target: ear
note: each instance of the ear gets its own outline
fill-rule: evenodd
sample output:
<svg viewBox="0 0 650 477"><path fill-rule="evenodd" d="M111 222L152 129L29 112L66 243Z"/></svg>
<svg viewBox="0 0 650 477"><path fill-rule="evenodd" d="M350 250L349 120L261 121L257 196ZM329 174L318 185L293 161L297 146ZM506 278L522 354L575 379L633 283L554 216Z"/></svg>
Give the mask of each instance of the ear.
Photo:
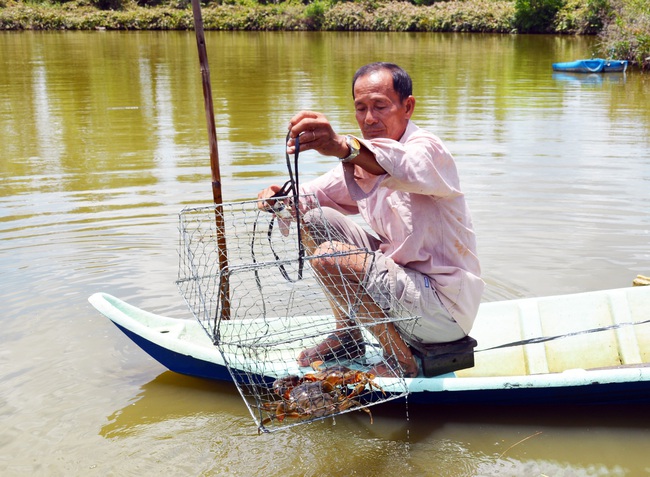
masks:
<svg viewBox="0 0 650 477"><path fill-rule="evenodd" d="M414 97L412 95L405 99L405 115L407 119L410 119L414 111L416 101Z"/></svg>

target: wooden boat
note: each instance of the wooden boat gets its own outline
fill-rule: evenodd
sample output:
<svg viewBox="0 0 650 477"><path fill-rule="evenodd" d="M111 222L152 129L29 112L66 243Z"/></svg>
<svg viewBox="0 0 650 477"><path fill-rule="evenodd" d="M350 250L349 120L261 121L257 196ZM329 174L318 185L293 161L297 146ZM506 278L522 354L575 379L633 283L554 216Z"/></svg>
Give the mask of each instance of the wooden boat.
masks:
<svg viewBox="0 0 650 477"><path fill-rule="evenodd" d="M472 334L479 344L474 353L474 367L433 377L408 378L409 402L456 404L571 404L650 403L650 287L634 287L566 295L482 303ZM172 371L202 378L233 381L220 352L197 321L164 317L140 309L107 294L97 293L88 298L91 304L111 321L148 354ZM251 320L231 320L226 327L251 326ZM295 363L287 363L292 372L302 372ZM390 385L385 378L376 378L379 385Z"/></svg>
<svg viewBox="0 0 650 477"><path fill-rule="evenodd" d="M558 71L578 73L597 73L620 72L625 72L629 62L625 60L612 60L596 58L594 59L579 60L571 62L553 63L552 67L554 71Z"/></svg>

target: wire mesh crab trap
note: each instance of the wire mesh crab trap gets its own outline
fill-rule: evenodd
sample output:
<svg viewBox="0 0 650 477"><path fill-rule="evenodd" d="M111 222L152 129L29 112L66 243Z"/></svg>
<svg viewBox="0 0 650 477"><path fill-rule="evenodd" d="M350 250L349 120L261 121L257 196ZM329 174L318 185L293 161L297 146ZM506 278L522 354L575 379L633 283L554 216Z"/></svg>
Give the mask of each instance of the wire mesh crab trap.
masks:
<svg viewBox="0 0 650 477"><path fill-rule="evenodd" d="M352 258L365 261L367 270L374 265L374 254L362 248L340 252L323 244L335 244L339 239L336 233L322 218L322 211L313 197L302 197L311 203L310 217L318 217L320 227L297 226L295 217L280 218L259 208L257 200L229 203L208 207L185 209L179 214L180 241L178 286L191 311L217 347L260 431L273 431L355 410L364 410L373 420L368 406L404 396L408 391L407 385L394 361L385 354L377 338L388 327L397 324L404 330L416 321L393 297L383 297L392 304L390 313L370 318L363 299L366 292L365 277L351 276L339 268L342 286L335 293L313 269L314 260L327 259L336 263ZM296 360L301 351L324 342L333 343L333 349L322 351L323 362L301 367ZM378 378L367 372L379 363L394 371L391 376ZM225 252L217 236L219 222L225 232ZM337 324L335 313L348 319ZM322 244L317 255L314 244Z"/></svg>

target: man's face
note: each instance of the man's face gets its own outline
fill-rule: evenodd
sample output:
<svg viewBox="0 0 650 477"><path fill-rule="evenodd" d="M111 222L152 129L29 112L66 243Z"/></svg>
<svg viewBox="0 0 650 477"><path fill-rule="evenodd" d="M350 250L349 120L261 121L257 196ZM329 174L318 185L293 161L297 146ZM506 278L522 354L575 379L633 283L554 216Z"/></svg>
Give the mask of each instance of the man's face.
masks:
<svg viewBox="0 0 650 477"><path fill-rule="evenodd" d="M388 70L380 70L358 78L354 86L354 99L357 121L365 139L382 138L389 138L397 141L402 137L413 111L415 100L411 95L402 102L393 88L393 82L391 74Z"/></svg>

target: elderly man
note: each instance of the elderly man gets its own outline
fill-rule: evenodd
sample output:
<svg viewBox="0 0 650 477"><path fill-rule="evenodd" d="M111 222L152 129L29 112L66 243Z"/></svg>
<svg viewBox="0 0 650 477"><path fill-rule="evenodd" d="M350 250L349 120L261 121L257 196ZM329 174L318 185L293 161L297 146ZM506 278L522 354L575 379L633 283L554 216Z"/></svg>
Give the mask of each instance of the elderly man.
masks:
<svg viewBox="0 0 650 477"><path fill-rule="evenodd" d="M316 195L327 221L343 239L312 245L314 255L324 257L311 262L313 267L334 298L344 284L341 276L363 277L367 294L363 298L363 306L355 318L362 321L378 340L383 349L386 360L370 371L378 376L390 375L397 371L407 377L417 376L418 365L402 335L407 331L391 323L371 324L390 313L391 302L384 297L396 297L409 312L420 317L406 338L424 343L450 342L460 339L469 333L477 312L484 285L481 279L474 232L452 155L435 135L421 129L410 120L415 106L411 78L401 67L390 63L373 63L361 67L354 76L352 86L356 118L364 139L337 134L323 114L307 111L298 112L290 121L290 139L287 145L289 154L295 153L295 138L300 136L300 150L315 150L324 155L338 157L339 164L331 171L301 187L300 193ZM360 333L340 307L332 303L339 329L314 347L303 350L298 357L299 365L306 366L316 360L328 360L346 353L349 358L364 353ZM343 252L365 248L376 253L371 267L361 255L329 254L332 250ZM370 233L349 218L349 214L360 214L375 234ZM272 186L260 192L259 199L269 198L281 188ZM316 226L307 220L308 227Z"/></svg>

